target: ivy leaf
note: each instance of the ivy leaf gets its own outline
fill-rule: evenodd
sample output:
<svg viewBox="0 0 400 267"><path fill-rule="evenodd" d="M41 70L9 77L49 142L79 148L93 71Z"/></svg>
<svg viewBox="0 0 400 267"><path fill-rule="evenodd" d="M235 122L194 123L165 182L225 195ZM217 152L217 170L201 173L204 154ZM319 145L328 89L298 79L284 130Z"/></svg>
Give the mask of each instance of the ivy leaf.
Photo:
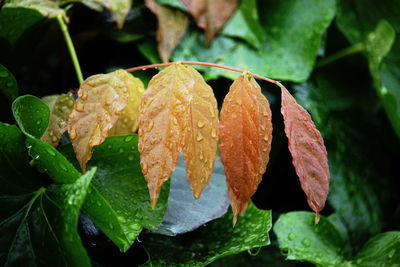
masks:
<svg viewBox="0 0 400 267"><path fill-rule="evenodd" d="M113 18L116 22L119 29L123 27L125 20L128 14L132 4L132 0L74 0L80 2L88 7L98 11L100 11L104 8L108 9L111 13ZM65 3L71 2L68 0L63 0L60 2Z"/></svg>
<svg viewBox="0 0 400 267"><path fill-rule="evenodd" d="M78 219L80 208L86 196L86 191L95 172L95 169L91 169L88 173L84 175L73 184L53 185L48 188L40 188L27 194L21 195L12 195L11 191L9 195L0 197L0 241L4 249L0 254L0 264L4 266L25 265L29 264L40 265L44 263L54 266L68 265L75 266L90 266L90 260L80 240L77 230Z"/></svg>
<svg viewBox="0 0 400 267"><path fill-rule="evenodd" d="M201 75L191 67L177 63L170 66L152 78L146 91L143 95L139 118L139 150L141 157L141 164L142 170L148 184L152 206L155 206L161 186L169 177L178 161L179 153L182 148L187 166L187 176L195 197L199 197L201 192L208 183L213 169L217 146L217 137L218 113L216 100L211 89L205 82Z"/></svg>
<svg viewBox="0 0 400 267"><path fill-rule="evenodd" d="M54 95L43 97L42 101L47 104L50 110L50 117L48 126L45 132L41 138L41 140L55 147L58 145L60 139L67 128L67 123L68 115L71 113L74 102L72 94L63 94L59 95Z"/></svg>
<svg viewBox="0 0 400 267"><path fill-rule="evenodd" d="M185 13L179 10L175 10L168 7L157 4L154 0L146 0L146 4L153 13L157 16L158 22L157 36L158 46L158 50L161 58L163 62L168 62L172 52L180 42L187 30L188 24L188 19Z"/></svg>
<svg viewBox="0 0 400 267"><path fill-rule="evenodd" d="M252 77L241 75L234 82L231 86L229 92L226 96L221 111L221 121L219 130L221 158L226 176L229 196L234 216L233 222L235 225L238 213L243 215L246 209L251 196L255 193L265 171L269 158L269 153L271 148L272 132L271 111L267 100L261 92L261 88Z"/></svg>
<svg viewBox="0 0 400 267"><path fill-rule="evenodd" d="M219 219L213 221L188 234L175 237L169 237L152 234L142 236L142 244L149 254L149 260L145 266L204 266L222 257L255 248L268 245L270 243L268 233L271 228L271 212L258 209L250 202L247 212L233 229L230 223L234 217L229 212Z"/></svg>
<svg viewBox="0 0 400 267"><path fill-rule="evenodd" d="M286 259L312 262L315 264L325 266L336 266L344 262L342 251L345 247L347 245L341 237L340 233L336 229L325 217L321 217L319 224L315 225L314 222L314 215L309 212L289 212L291 213L282 214L274 225L274 231L277 236L280 248L286 255Z"/></svg>
<svg viewBox="0 0 400 267"><path fill-rule="evenodd" d="M329 189L329 182L330 176L326 149L321 134L316 128L309 113L297 103L293 96L289 93L285 87L281 86L282 102L281 112L284 118L285 132L288 139L288 144L292 159L296 172L300 179L301 186L307 197L308 204L316 212L315 222L318 223L319 219L319 213L324 207L327 197Z"/></svg>
<svg viewBox="0 0 400 267"><path fill-rule="evenodd" d="M102 143L109 134L110 129L113 128L118 119L128 102L129 95L132 90L127 88L138 86L138 84L131 74L123 70L118 70L111 73L94 75L88 78L82 83L78 92L78 98L75 103L72 113L69 115L68 124L69 135L77 157L83 172L85 172L87 163L90 159L92 154L92 148Z"/></svg>
<svg viewBox="0 0 400 267"><path fill-rule="evenodd" d="M144 227L151 230L158 228L162 221L167 207L167 203L169 187L169 182L160 195L159 202L155 210L150 209L150 200L146 183L140 168L139 159L139 154L137 148L138 139L137 135L127 135L123 136L114 136L106 138L103 144L95 147L93 151L93 157L88 166L97 166L97 171L93 179L83 206L83 211L119 248L123 252L127 251ZM69 159L77 164L71 144L69 144L60 147L60 151Z"/></svg>
<svg viewBox="0 0 400 267"><path fill-rule="evenodd" d="M239 0L182 0L182 1L191 14L195 19L199 27L205 29L205 39L208 44L212 41L214 37L220 30L232 15L236 9Z"/></svg>
<svg viewBox="0 0 400 267"><path fill-rule="evenodd" d="M173 236L191 231L210 221L220 217L226 213L229 203L226 184L223 170L223 166L219 158L216 159L214 171L211 177L209 185L205 188L200 199L195 199L189 187L188 181L185 178L185 164L182 156L181 156L176 168L171 177L171 187L168 199L168 207L162 223L155 232L166 235Z"/></svg>
<svg viewBox="0 0 400 267"><path fill-rule="evenodd" d="M391 266L395 266L399 265L400 259L400 231L391 231L389 232L385 232L377 235L372 238L365 244L361 250L356 256L354 260L354 263L359 266L377 266L381 265Z"/></svg>
<svg viewBox="0 0 400 267"><path fill-rule="evenodd" d="M138 123L139 109L141 101L141 97L144 91L144 86L142 82L139 78L132 77L131 82L131 86L128 87L129 93L128 101L126 107L122 111L115 125L110 130L109 135L121 135L135 133L138 127Z"/></svg>
<svg viewBox="0 0 400 267"><path fill-rule="evenodd" d="M26 143L29 155L33 158L38 167L41 172L47 172L48 174L54 181L62 183L71 183L76 181L81 175L64 156L59 153L55 148L39 139L42 135L47 127L49 121L50 111L46 104L42 102L39 98L29 95L18 97L13 103L12 107L15 118L21 130L27 137Z"/></svg>
<svg viewBox="0 0 400 267"><path fill-rule="evenodd" d="M10 71L7 68L0 64L0 91L2 95L9 99L11 101L13 101L18 95L18 90L17 83L14 77ZM0 20L0 25L1 23L1 18Z"/></svg>

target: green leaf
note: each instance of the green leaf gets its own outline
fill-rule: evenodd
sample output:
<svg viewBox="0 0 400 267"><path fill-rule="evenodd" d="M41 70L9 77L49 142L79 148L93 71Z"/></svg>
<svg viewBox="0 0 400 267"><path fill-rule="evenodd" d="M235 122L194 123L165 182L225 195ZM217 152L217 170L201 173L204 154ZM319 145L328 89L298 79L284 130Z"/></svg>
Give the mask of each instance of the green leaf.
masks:
<svg viewBox="0 0 400 267"><path fill-rule="evenodd" d="M214 39L210 46L205 45L202 33L196 30L190 30L173 54L173 61L185 60L213 62L225 65L232 66L251 71L258 74L272 78L295 81L303 81L307 79L313 69L323 35L331 22L335 13L335 0L329 0L325 1L299 0L297 1L275 1L263 2L258 5L264 7L259 10L261 16L261 24L264 30L265 37L260 49L255 49L243 42L221 35ZM233 79L237 76L234 72L213 70L213 76L220 75Z"/></svg>
<svg viewBox="0 0 400 267"><path fill-rule="evenodd" d="M306 84L294 87L297 100L311 112L318 128L323 136L327 147L331 176L330 190L328 198L329 204L335 209L337 214L348 230L349 239L354 253L371 235L379 233L387 221L391 219L393 211L389 208L391 203L396 203L400 200L396 189L390 183L395 182L393 174L398 171L394 168L397 156L390 150L398 148L398 143L391 144L393 136L388 136L388 126L377 112L379 104L372 88L368 85L369 81L361 78L366 74L355 67L342 63L315 72L311 81ZM376 142L378 136L380 141Z"/></svg>
<svg viewBox="0 0 400 267"><path fill-rule="evenodd" d="M338 3L338 9L336 21L339 28L352 44L366 42L366 55L369 62L370 71L373 78L375 87L380 97L389 118L396 133L400 138L400 94L398 89L400 86L400 79L398 75L400 71L399 67L400 63L400 23L398 19L400 15L398 11L398 2L395 0L386 0L378 2L369 1L365 3L354 0L340 0Z"/></svg>
<svg viewBox="0 0 400 267"><path fill-rule="evenodd" d="M204 266L222 257L258 247L269 245L269 238L268 233L271 228L271 211L265 211L257 209L252 203L250 203L245 215L239 219L234 229L231 225L233 217L231 211L219 219L215 220L188 234L175 237L169 237L152 234L147 235L143 235L142 244L149 254L148 266Z"/></svg>
<svg viewBox="0 0 400 267"><path fill-rule="evenodd" d="M97 166L97 171L95 175L83 208L84 213L119 247L121 251L126 251L136 239L143 228L154 230L160 225L167 207L167 201L169 188L169 184L164 186L159 199L155 210L151 210L150 205L150 200L147 185L142 174L140 166L139 154L137 146L138 139L137 135L126 135L124 136L114 136L106 138L104 143L94 148L92 160L89 161L88 166ZM71 144L60 147L61 152L77 165Z"/></svg>
<svg viewBox="0 0 400 267"><path fill-rule="evenodd" d="M378 266L400 266L400 231L393 231L391 232L385 232L377 235L369 240L368 241L354 259L354 263L359 266L371 267Z"/></svg>
<svg viewBox="0 0 400 267"><path fill-rule="evenodd" d="M277 236L280 248L286 254L286 258L292 260L306 261L314 263L318 265L327 266L336 266L342 263L344 259L341 252L346 244L337 230L324 216L321 216L319 223L315 225L314 221L315 213L307 212L290 212L280 216L274 226L274 231Z"/></svg>
<svg viewBox="0 0 400 267"><path fill-rule="evenodd" d="M193 198L193 193L186 178L186 167L182 155L171 177L171 186L168 201L168 207L162 223L155 232L171 236L191 231L210 221L220 217L226 213L229 206L229 200L227 196L227 189L223 167L219 157L217 157L214 166L214 170L209 183L202 193L201 197L198 199Z"/></svg>
<svg viewBox="0 0 400 267"><path fill-rule="evenodd" d="M263 44L264 38L264 32L259 20L257 4L257 0L241 0L239 6L233 15L224 27L221 33L227 36L236 37L240 38L246 41L251 46L253 46L257 49L261 49Z"/></svg>
<svg viewBox="0 0 400 267"><path fill-rule="evenodd" d="M30 95L26 95L17 98L12 105L12 109L14 117L18 124L20 128L26 135L34 137L39 138L43 135L49 123L50 111L47 105L38 98L34 96Z"/></svg>
<svg viewBox="0 0 400 267"><path fill-rule="evenodd" d="M51 266L90 266L90 260L82 244L79 236L77 230L78 219L80 208L85 198L87 189L95 172L95 168L89 171L74 183L65 185L52 185L47 189L43 187L36 191L25 195L5 196L0 196L0 242L2 249L0 253L0 264L3 266L25 266L29 265L38 266L45 264Z"/></svg>
<svg viewBox="0 0 400 267"><path fill-rule="evenodd" d="M18 95L18 90L17 83L14 77L11 72L9 72L7 68L0 64L0 92L11 101L13 101ZM1 20L0 23L1 25Z"/></svg>
<svg viewBox="0 0 400 267"><path fill-rule="evenodd" d="M0 39L3 38L8 41L12 45L14 45L18 39L26 30L40 21L44 18L40 12L34 9L24 8L9 8L5 7L0 10Z"/></svg>
<svg viewBox="0 0 400 267"><path fill-rule="evenodd" d="M38 98L34 96L26 95L18 98L14 101L12 107L14 116L20 128L25 134L27 137L26 144L29 150L28 153L35 161L41 172L47 172L48 174L54 181L64 183L71 183L76 181L81 175L79 171L60 153L53 147L39 139L43 134L47 128L49 123L50 111L47 105Z"/></svg>
<svg viewBox="0 0 400 267"><path fill-rule="evenodd" d="M0 123L0 195L25 194L38 189L41 185L36 174L29 165L29 158L25 146L25 139L23 135L16 126L7 125L7 124Z"/></svg>
<svg viewBox="0 0 400 267"><path fill-rule="evenodd" d="M13 1L9 1L4 5L3 9L10 8L24 8L39 11L42 16L52 18L56 17L64 12L63 9L59 8L59 1L49 0L11 0Z"/></svg>

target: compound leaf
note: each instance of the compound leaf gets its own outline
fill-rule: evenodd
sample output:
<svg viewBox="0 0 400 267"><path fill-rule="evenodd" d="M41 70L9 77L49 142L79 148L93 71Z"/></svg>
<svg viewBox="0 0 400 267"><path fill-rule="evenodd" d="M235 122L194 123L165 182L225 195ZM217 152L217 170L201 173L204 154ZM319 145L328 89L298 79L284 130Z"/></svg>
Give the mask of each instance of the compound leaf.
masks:
<svg viewBox="0 0 400 267"><path fill-rule="evenodd" d="M236 9L238 2L237 0L191 0L193 1L185 0L181 0L195 19L199 27L205 29L205 37L206 43L210 43L214 37L221 29L229 19L232 15Z"/></svg>
<svg viewBox="0 0 400 267"><path fill-rule="evenodd" d="M156 37L158 42L158 50L161 58L163 62L168 62L172 52L178 45L185 34L187 30L188 24L188 19L185 13L179 10L177 10L161 5L157 4L154 0L146 0L146 4L153 13L157 16L158 22L158 28Z"/></svg>
<svg viewBox="0 0 400 267"><path fill-rule="evenodd" d="M111 73L94 75L88 78L82 83L78 92L78 98L75 103L72 113L69 115L68 126L69 136L72 142L78 160L83 171L85 173L87 163L91 157L92 153L92 148L102 143L109 134L109 130L114 126L128 102L130 87L134 87L136 83L132 75L123 70L118 70Z"/></svg>
<svg viewBox="0 0 400 267"><path fill-rule="evenodd" d="M260 87L252 77L241 75L234 82L225 98L221 112L221 121L219 129L221 159L224 165L224 169L227 179L228 191L234 216L234 224L236 221L238 213L243 215L246 209L251 196L255 193L265 171L269 158L269 154L271 146L272 133L271 112L267 99L262 95Z"/></svg>
<svg viewBox="0 0 400 267"><path fill-rule="evenodd" d="M282 94L282 103L281 112L284 118L285 132L288 139L288 144L292 159L296 172L300 179L301 186L307 197L308 204L316 213L315 221L318 222L319 218L319 213L323 208L327 198L329 187L329 181L330 177L327 156L327 152L321 134L316 128L309 114L304 108L300 106L286 88L280 85Z"/></svg>
<svg viewBox="0 0 400 267"><path fill-rule="evenodd" d="M71 113L74 102L72 94L63 94L59 95L54 95L43 97L41 100L47 104L50 110L50 115L49 124L45 132L41 138L41 140L55 147L57 146L62 135L66 131L67 127L67 123L68 115Z"/></svg>

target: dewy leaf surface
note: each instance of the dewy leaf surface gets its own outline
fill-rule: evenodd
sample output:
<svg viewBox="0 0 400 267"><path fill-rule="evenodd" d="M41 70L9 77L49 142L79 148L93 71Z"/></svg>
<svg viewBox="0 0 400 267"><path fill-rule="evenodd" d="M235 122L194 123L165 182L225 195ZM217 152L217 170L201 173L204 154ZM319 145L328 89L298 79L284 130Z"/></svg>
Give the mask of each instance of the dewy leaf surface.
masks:
<svg viewBox="0 0 400 267"><path fill-rule="evenodd" d="M141 155L141 164L142 170L148 184L152 206L156 203L161 186L169 178L179 159L179 153L183 147L187 171L187 176L196 197L200 196L201 192L208 182L212 172L217 146L217 126L218 122L216 101L211 88L206 84L200 74L190 67L178 63L170 66L152 78L146 91L143 95L139 118L139 151Z"/></svg>
<svg viewBox="0 0 400 267"><path fill-rule="evenodd" d="M232 213L226 213L224 216L205 225L187 235L182 235L175 237L169 237L152 234L142 235L142 245L148 251L149 260L145 266L205 266L222 257L255 248L268 245L270 242L268 233L272 226L271 217L271 211L260 210L250 203L246 214L238 222L234 229L231 224L233 218Z"/></svg>
<svg viewBox="0 0 400 267"><path fill-rule="evenodd" d="M214 37L220 30L229 19L232 15L236 9L239 0L182 0L182 1L192 15L196 20L198 27L205 29L205 39L207 43L210 43Z"/></svg>
<svg viewBox="0 0 400 267"><path fill-rule="evenodd" d="M180 42L187 30L188 26L188 19L185 13L179 10L177 10L161 5L157 4L155 0L146 0L146 4L153 13L157 16L158 22L158 27L157 31L156 36L158 43L158 50L161 58L163 62L168 62L171 55L173 51Z"/></svg>
<svg viewBox="0 0 400 267"><path fill-rule="evenodd" d="M63 94L59 95L55 95L43 97L41 100L47 104L50 110L50 117L48 126L45 132L41 138L41 140L55 147L57 146L62 135L66 131L67 127L67 122L68 116L71 112L73 107L74 102L72 94Z"/></svg>
<svg viewBox="0 0 400 267"><path fill-rule="evenodd" d="M134 77L131 80L131 86L128 87L129 93L128 102L126 106L122 111L114 127L110 129L109 135L121 135L135 133L138 127L138 123L139 109L141 101L141 97L144 91L144 86L142 82L139 78Z"/></svg>
<svg viewBox="0 0 400 267"><path fill-rule="evenodd" d="M292 161L298 176L299 176L302 189L306 193L309 206L316 212L316 222L318 222L319 211L323 209L326 201L329 189L329 181L330 177L327 156L327 152L321 134L316 128L309 113L297 103L293 96L289 93L285 87L281 86L282 102L281 112L284 118L285 132L288 139L288 144L290 152L292 156Z"/></svg>
<svg viewBox="0 0 400 267"><path fill-rule="evenodd" d="M204 190L200 199L195 199L185 176L186 167L182 155L177 166L171 177L171 186L168 198L168 207L162 223L155 232L171 236L192 231L206 223L222 216L226 213L229 206L229 200L227 194L227 188L222 164L218 156L215 162L215 167L208 186Z"/></svg>
<svg viewBox="0 0 400 267"><path fill-rule="evenodd" d="M167 207L167 203L169 187L169 182L162 190L158 204L155 210L151 210L147 185L140 168L140 164L139 153L137 147L138 139L137 135L127 135L123 136L114 136L106 138L104 143L94 148L93 157L88 166L96 166L97 170L90 187L83 207L83 211L106 236L116 244L121 251L127 251L144 227L154 231L161 223ZM72 146L69 144L60 147L61 152L78 167Z"/></svg>
<svg viewBox="0 0 400 267"><path fill-rule="evenodd" d="M92 148L102 143L109 134L110 129L114 126L122 112L127 105L130 91L128 88L137 85L136 81L132 75L123 70L118 70L111 73L94 75L88 78L82 83L78 92L78 98L75 103L72 113L69 115L68 126L69 136L73 145L78 160L83 171L85 173L87 163L91 157L92 153Z"/></svg>
<svg viewBox="0 0 400 267"><path fill-rule="evenodd" d="M221 120L219 130L221 160L224 165L224 170L226 175L229 198L230 198L235 222L238 214L243 215L246 209L251 196L255 193L265 171L269 158L269 154L271 146L272 132L271 111L267 99L262 95L260 87L253 78L245 75L240 75L234 82L225 98L221 112Z"/></svg>

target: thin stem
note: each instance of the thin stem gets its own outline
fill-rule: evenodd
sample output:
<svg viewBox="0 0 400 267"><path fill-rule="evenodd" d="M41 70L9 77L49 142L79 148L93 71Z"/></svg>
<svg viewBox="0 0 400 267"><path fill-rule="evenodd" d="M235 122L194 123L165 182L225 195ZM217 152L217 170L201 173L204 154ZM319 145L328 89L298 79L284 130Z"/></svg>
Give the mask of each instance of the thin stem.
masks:
<svg viewBox="0 0 400 267"><path fill-rule="evenodd" d="M179 63L181 63L187 65L199 65L213 67L224 69L232 71L241 73L245 73L252 76L265 81L281 86L279 82L272 79L267 78L257 74L240 69L226 66L212 63L205 62L189 61L179 61ZM165 67L169 66L178 62L167 62L169 63L165 63L146 65L140 66L127 69L125 70L128 72L132 72L140 70L144 70L148 69L161 67Z"/></svg>
<svg viewBox="0 0 400 267"><path fill-rule="evenodd" d="M68 30L67 26L64 21L63 16L65 14L61 14L57 16L57 20L58 22L65 39L71 58L76 72L77 78L80 84L83 82L83 77L80 66L75 49L69 33Z"/></svg>
<svg viewBox="0 0 400 267"><path fill-rule="evenodd" d="M321 67L329 64L333 62L349 55L355 54L356 53L361 52L365 50L365 45L362 43L358 43L351 46L337 52L331 55L324 58L317 63L316 67Z"/></svg>

